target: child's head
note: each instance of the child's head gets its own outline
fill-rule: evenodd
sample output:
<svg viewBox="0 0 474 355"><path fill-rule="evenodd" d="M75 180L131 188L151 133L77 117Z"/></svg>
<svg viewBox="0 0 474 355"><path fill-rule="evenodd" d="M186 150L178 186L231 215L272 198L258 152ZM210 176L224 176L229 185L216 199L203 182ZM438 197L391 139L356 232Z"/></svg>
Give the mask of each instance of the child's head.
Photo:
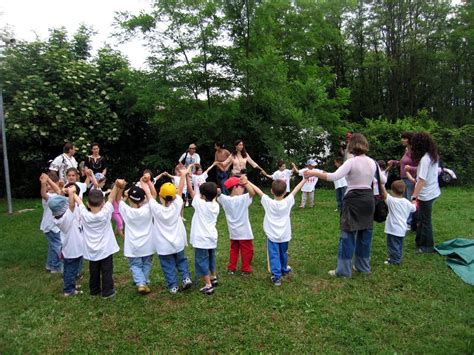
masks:
<svg viewBox="0 0 474 355"><path fill-rule="evenodd" d="M175 175L177 176L181 176L181 171L182 167L180 165L176 165L174 171L175 171Z"/></svg>
<svg viewBox="0 0 474 355"><path fill-rule="evenodd" d="M240 180L239 178L234 176L235 177L231 177L224 182L224 185L226 189L228 189L232 196L233 195L241 195L243 194L245 190L244 186L240 184Z"/></svg>
<svg viewBox="0 0 474 355"><path fill-rule="evenodd" d="M96 190L91 190L88 195L88 201L89 207L101 207L104 203L104 196L102 192L102 191L95 189Z"/></svg>
<svg viewBox="0 0 474 355"><path fill-rule="evenodd" d="M55 195L57 196L50 197L48 200L47 204L51 211L53 216L58 219L67 211L69 202L67 198L63 196L59 195Z"/></svg>
<svg viewBox="0 0 474 355"><path fill-rule="evenodd" d="M271 190L275 197L280 197L284 195L286 191L287 186L285 181L281 180L282 179L277 179L272 182L272 185Z"/></svg>
<svg viewBox="0 0 474 355"><path fill-rule="evenodd" d="M203 172L202 166L199 164L195 164L194 167L194 174L197 175L201 175Z"/></svg>
<svg viewBox="0 0 474 355"><path fill-rule="evenodd" d="M406 187L405 183L401 180L396 180L392 183L391 187L392 193L397 196L403 196L405 192Z"/></svg>
<svg viewBox="0 0 474 355"><path fill-rule="evenodd" d="M282 171L286 169L286 165L284 161L283 160L279 160L277 163L278 170Z"/></svg>
<svg viewBox="0 0 474 355"><path fill-rule="evenodd" d="M73 183L77 182L78 178L78 172L76 168L72 167L66 170L66 179L68 183Z"/></svg>
<svg viewBox="0 0 474 355"><path fill-rule="evenodd" d="M105 185L106 181L106 176L101 173L97 173L96 172L95 177L98 183L101 188Z"/></svg>
<svg viewBox="0 0 474 355"><path fill-rule="evenodd" d="M137 186L134 186L129 190L128 195L130 201L137 205L139 205L144 201L145 197L145 193L144 191L141 187Z"/></svg>
<svg viewBox="0 0 474 355"><path fill-rule="evenodd" d="M344 160L342 157L336 157L334 163L336 167L340 167L343 164Z"/></svg>
<svg viewBox="0 0 474 355"><path fill-rule="evenodd" d="M387 165L386 166L386 162L383 160L378 160L377 162L381 170L385 170Z"/></svg>
<svg viewBox="0 0 474 355"><path fill-rule="evenodd" d="M316 163L315 160L311 159L309 159L306 163L306 167L310 170L315 168L316 167Z"/></svg>
<svg viewBox="0 0 474 355"><path fill-rule="evenodd" d="M175 199L176 197L177 190L175 186L171 183L167 182L162 185L159 191L159 196L164 200L167 205Z"/></svg>
<svg viewBox="0 0 474 355"><path fill-rule="evenodd" d="M210 202L214 200L214 199L217 195L217 185L213 182L205 182L204 184L200 185L199 189L201 196L205 198L206 201Z"/></svg>

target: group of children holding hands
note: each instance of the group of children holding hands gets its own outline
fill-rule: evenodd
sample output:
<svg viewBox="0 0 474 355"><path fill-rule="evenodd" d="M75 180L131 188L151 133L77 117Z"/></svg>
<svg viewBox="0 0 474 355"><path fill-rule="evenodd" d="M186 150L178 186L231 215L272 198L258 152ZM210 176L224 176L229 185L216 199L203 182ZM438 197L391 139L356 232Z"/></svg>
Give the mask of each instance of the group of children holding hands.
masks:
<svg viewBox="0 0 474 355"><path fill-rule="evenodd" d="M83 259L89 260L90 294L109 298L115 295L113 276L113 255L120 250L112 227L111 218L124 222L124 255L127 259L133 280L140 294L147 294L151 292L149 285L154 253L158 256L168 290L172 294L191 288L193 284L188 260L184 252L187 245L187 236L182 213L185 202L182 196L189 195L194 212L191 223L190 242L194 250L195 279L201 278L203 282L200 292L211 295L218 284L216 265L216 252L218 236L216 225L221 205L224 210L230 237L230 254L227 269L229 274L235 274L240 254L242 275L251 275L254 250L252 229L249 219L249 208L255 195L259 195L265 212L263 227L267 240L267 259L273 285L280 286L282 279L293 271L288 264L288 244L292 237L290 215L297 193L302 190L301 208L314 206L314 189L318 178L304 178L305 171L316 167L314 160L308 160L306 168L299 170L293 163L292 170L286 168L285 162L279 161L277 171L267 177L273 180L271 190L273 199L247 179L246 175L229 177L224 184L230 194L222 195L214 182L206 182L208 172L214 165L204 172L200 166L178 166L173 177L174 184L169 182L162 184L157 193L154 180L147 170L138 183L125 191L126 182L120 178L116 180L111 190L103 191L105 176L87 171L87 183L79 183L77 171L73 168L66 171L66 184L61 187L56 174L42 174L40 178L44 211L41 228L48 238L48 253L46 269L53 273L63 273L64 287L64 297L82 293L77 282L81 274ZM403 239L406 232L406 220L416 207L403 197L405 184L399 180L392 184L392 197L382 187L382 192L389 209L385 230L387 234L388 258L386 263L397 264L401 262ZM338 210L342 209L344 191L347 184L341 181L335 182ZM290 193L290 179L294 172L304 177ZM88 208L83 204L82 197L89 182L91 186L88 195ZM343 162L335 161L337 166Z"/></svg>

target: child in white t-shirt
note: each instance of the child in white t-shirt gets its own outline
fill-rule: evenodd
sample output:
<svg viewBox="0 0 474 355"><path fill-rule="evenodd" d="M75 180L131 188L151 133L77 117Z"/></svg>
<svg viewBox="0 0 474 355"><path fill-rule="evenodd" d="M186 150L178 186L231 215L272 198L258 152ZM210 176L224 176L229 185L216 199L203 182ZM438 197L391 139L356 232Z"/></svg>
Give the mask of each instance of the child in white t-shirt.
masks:
<svg viewBox="0 0 474 355"><path fill-rule="evenodd" d="M267 253L269 265L269 269L272 275L271 278L273 285L280 286L282 277L288 275L292 270L288 263L288 246L291 239L291 226L290 215L291 209L295 202L294 197L307 181L306 178L302 180L287 197L284 197L286 189L286 183L282 180L277 180L273 181L271 191L274 196L274 199L263 193L263 191L250 182L247 182L261 198L261 202L265 211L263 227L265 233L267 237Z"/></svg>
<svg viewBox="0 0 474 355"><path fill-rule="evenodd" d="M195 267L196 277L202 277L205 284L199 291L205 294L212 294L214 291L214 287L218 285L216 269L216 253L218 233L216 227L217 218L219 213L219 206L215 199L217 195L217 185L213 182L206 182L200 186L200 198L195 198L195 193L189 179L187 179L188 191L192 199L192 205L195 211L192 219L190 237L190 241L195 251ZM183 173L189 174L191 170L189 168Z"/></svg>
<svg viewBox="0 0 474 355"><path fill-rule="evenodd" d="M189 166L193 166L194 172L191 176L191 181L196 197L200 197L199 187L204 183L205 183L208 177L208 172L216 165L215 161L211 166L209 166L207 170L203 172L203 170L200 164L194 163L196 164L192 164Z"/></svg>
<svg viewBox="0 0 474 355"><path fill-rule="evenodd" d="M88 179L86 179L86 183L83 183L79 181L79 176L78 172L76 168L70 168L66 170L66 183L64 187L65 188L67 188L75 184L78 196L78 197L82 199L83 198L83 194L86 192L87 188Z"/></svg>
<svg viewBox="0 0 474 355"><path fill-rule="evenodd" d="M300 208L305 208L307 201L310 208L314 207L314 194L315 186L318 180L319 179L313 176L308 178L306 182L301 189L301 199ZM301 176L304 176L304 172L308 170L312 170L316 167L316 163L314 159L309 159L306 164L306 168L298 170L295 164L293 164L293 171ZM318 172L322 170L316 169Z"/></svg>
<svg viewBox="0 0 474 355"><path fill-rule="evenodd" d="M119 203L119 211L125 223L124 244L124 256L128 258L129 267L132 275L133 280L137 288L138 293L143 294L147 294L151 292L149 286L150 280L149 276L152 268L152 260L154 252L154 247L152 233L153 224L151 211L148 203L145 203L145 192L140 186L132 186L126 194L126 198L129 202L128 206L123 199ZM118 196L122 195L120 187L117 191Z"/></svg>
<svg viewBox="0 0 474 355"><path fill-rule="evenodd" d="M64 284L64 296L67 297L83 293L78 289L79 285L76 284L76 280L82 268L84 244L84 238L80 221L80 216L75 205L75 201L76 189L72 185L68 190L68 198L61 196L56 196L48 200L49 205L55 218L55 222L61 232L61 237L62 251L64 266L63 278Z"/></svg>
<svg viewBox="0 0 474 355"><path fill-rule="evenodd" d="M402 262L403 248L403 243L406 232L407 226L406 222L408 217L411 213L415 212L416 208L414 204L407 200L404 196L406 185L402 180L395 180L391 186L392 196L388 194L383 184L381 185L382 193L389 210L385 225L385 231L387 238L388 257L384 264L391 264L398 265Z"/></svg>
<svg viewBox="0 0 474 355"><path fill-rule="evenodd" d="M182 219L180 215L184 202L181 196L186 179L186 175L182 174L177 190L172 183L167 182L162 185L159 192L160 204L153 197L156 193L154 185L149 182L144 188L154 220L153 235L155 247L168 288L171 294L176 294L179 290L179 285L177 271L179 271L183 290L189 289L192 286L191 275L189 271L189 262L185 255L184 250L187 244L186 230Z"/></svg>
<svg viewBox="0 0 474 355"><path fill-rule="evenodd" d="M271 175L268 174L264 172L261 172L268 178L274 180L284 180L287 186L286 189L286 194L290 194L290 186L291 178L293 174L293 170L287 169L285 164L283 160L279 160L277 164L278 170L276 171Z"/></svg>
<svg viewBox="0 0 474 355"><path fill-rule="evenodd" d="M118 188L123 188L124 184L124 180L116 180L113 188L108 197L108 201L104 204L104 198L102 192L98 190L91 190L88 197L88 203L90 211L85 207L81 199L75 194L75 202L79 205L79 212L85 240L84 259L89 260L90 283L90 295L97 295L101 294L103 298L109 298L115 295L113 276L113 254L120 250L115 238L112 228L111 219L114 210L112 203L116 198Z"/></svg>
<svg viewBox="0 0 474 355"><path fill-rule="evenodd" d="M256 191L248 184L247 177L244 175L239 178L233 177L226 180L224 184L225 188L231 192L229 196L222 194L218 196L217 200L222 206L225 212L229 232L231 241L229 261L227 269L230 274L235 274L240 251L241 257L241 271L242 275L248 275L252 273L251 264L254 253L253 240L254 238L250 224L248 210ZM244 193L246 188L249 193Z"/></svg>
<svg viewBox="0 0 474 355"><path fill-rule="evenodd" d="M61 193L59 187L55 184L59 182L58 175L52 171L47 174L40 175L42 204L44 210L40 226L40 230L44 233L47 239L48 243L47 259L46 260L45 267L46 271L53 273L63 273L63 263L60 258L61 246L61 242L60 231L54 222L54 218L50 209L47 205L49 198L56 196Z"/></svg>

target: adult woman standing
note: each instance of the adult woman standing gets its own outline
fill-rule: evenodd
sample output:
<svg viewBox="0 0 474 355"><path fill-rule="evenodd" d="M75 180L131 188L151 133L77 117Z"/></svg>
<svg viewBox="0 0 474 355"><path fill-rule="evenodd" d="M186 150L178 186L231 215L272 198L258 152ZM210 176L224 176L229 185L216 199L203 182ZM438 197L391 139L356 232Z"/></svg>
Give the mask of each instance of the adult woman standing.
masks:
<svg viewBox="0 0 474 355"><path fill-rule="evenodd" d="M414 134L412 140L412 154L414 162L417 164L417 179L411 199L414 201L418 200L419 209L418 212L418 224L416 234L416 245L418 253L429 253L433 252L434 241L432 225L432 207L435 200L439 197L441 193L438 182L438 167L439 157L436 145L430 134L423 132Z"/></svg>
<svg viewBox="0 0 474 355"><path fill-rule="evenodd" d="M405 198L410 200L413 193L414 185L407 177L407 171L409 171L412 176L415 176L416 172L416 168L411 168L416 165L413 160L412 155L412 143L411 143L414 133L412 132L405 132L401 134L401 143L405 149L404 154L399 161L395 160L389 160L388 163L389 166L400 166L400 177L404 182L406 187L405 194ZM407 165L410 169L407 170Z"/></svg>
<svg viewBox="0 0 474 355"><path fill-rule="evenodd" d="M248 162L248 164L262 172L264 171L257 163L253 161L249 154L246 151L245 146L243 140L239 139L234 142L234 146L233 150L231 154L225 161L221 162L216 161L216 165L222 170L226 171L232 164L231 176L238 176L242 175L245 170Z"/></svg>
<svg viewBox="0 0 474 355"><path fill-rule="evenodd" d="M92 154L88 156L87 157L85 161L85 167L86 167L92 170L94 174L98 173L102 173L105 176L107 172L107 162L106 158L100 155L100 148L99 144L95 142L91 144L91 152Z"/></svg>
<svg viewBox="0 0 474 355"><path fill-rule="evenodd" d="M345 161L334 173L327 173L315 170L309 170L305 172L305 177L315 176L324 180L334 181L346 176L348 186L344 199L344 203L340 221L340 235L337 268L328 272L332 276L352 276L352 270L363 273L371 272L370 263L371 244L373 232L374 198L372 187L377 166L374 160L366 155L369 148L366 138L362 134L354 133L350 139L347 148L354 157ZM386 181L385 176L379 170L380 180L383 185ZM352 258L355 250L355 265L352 268Z"/></svg>

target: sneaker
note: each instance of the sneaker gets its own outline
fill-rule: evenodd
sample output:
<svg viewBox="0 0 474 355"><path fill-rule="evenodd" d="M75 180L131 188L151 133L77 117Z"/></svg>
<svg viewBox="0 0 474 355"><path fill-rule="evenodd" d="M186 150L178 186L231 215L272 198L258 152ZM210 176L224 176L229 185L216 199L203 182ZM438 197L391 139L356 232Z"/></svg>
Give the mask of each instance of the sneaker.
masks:
<svg viewBox="0 0 474 355"><path fill-rule="evenodd" d="M211 285L214 287L218 286L219 284L217 278L214 278L209 281L211 281Z"/></svg>
<svg viewBox="0 0 474 355"><path fill-rule="evenodd" d="M211 285L207 285L203 287L199 290L200 292L205 294L208 295L213 294L214 290L212 284Z"/></svg>
<svg viewBox="0 0 474 355"><path fill-rule="evenodd" d="M327 272L329 273L328 274L333 277L337 277L336 270L331 270Z"/></svg>
<svg viewBox="0 0 474 355"><path fill-rule="evenodd" d="M146 285L142 284L143 285L139 285L137 289L138 293L142 294L146 294L147 289Z"/></svg>
<svg viewBox="0 0 474 355"><path fill-rule="evenodd" d="M281 280L279 278L273 277L272 276L271 280L274 286L281 286Z"/></svg>
<svg viewBox="0 0 474 355"><path fill-rule="evenodd" d="M251 272L243 272L245 271L241 272L241 276L247 277L251 275Z"/></svg>
<svg viewBox="0 0 474 355"><path fill-rule="evenodd" d="M103 299L108 299L112 298L116 295L116 291L114 290L111 294L106 296L102 296Z"/></svg>
<svg viewBox="0 0 474 355"><path fill-rule="evenodd" d="M235 274L235 270L229 270L231 269L227 270L227 273L230 275L234 275Z"/></svg>
<svg viewBox="0 0 474 355"><path fill-rule="evenodd" d="M190 278L185 278L182 282L182 284L183 290L187 290L187 289L191 288L192 284L192 282Z"/></svg>
<svg viewBox="0 0 474 355"><path fill-rule="evenodd" d="M75 289L74 291L67 293L62 294L64 295L64 297L76 296L75 295L83 294L83 291L82 291Z"/></svg>
<svg viewBox="0 0 474 355"><path fill-rule="evenodd" d="M145 293L147 294L151 292L151 290L148 285L145 285Z"/></svg>
<svg viewBox="0 0 474 355"><path fill-rule="evenodd" d="M51 269L48 271L52 274L61 274L63 273L63 269L61 268L57 269Z"/></svg>
<svg viewBox="0 0 474 355"><path fill-rule="evenodd" d="M385 265L389 265L390 264L389 260L385 260L384 263Z"/></svg>
<svg viewBox="0 0 474 355"><path fill-rule="evenodd" d="M170 289L169 288L169 292L172 294L177 294L179 290L179 289L178 287L174 287Z"/></svg>

